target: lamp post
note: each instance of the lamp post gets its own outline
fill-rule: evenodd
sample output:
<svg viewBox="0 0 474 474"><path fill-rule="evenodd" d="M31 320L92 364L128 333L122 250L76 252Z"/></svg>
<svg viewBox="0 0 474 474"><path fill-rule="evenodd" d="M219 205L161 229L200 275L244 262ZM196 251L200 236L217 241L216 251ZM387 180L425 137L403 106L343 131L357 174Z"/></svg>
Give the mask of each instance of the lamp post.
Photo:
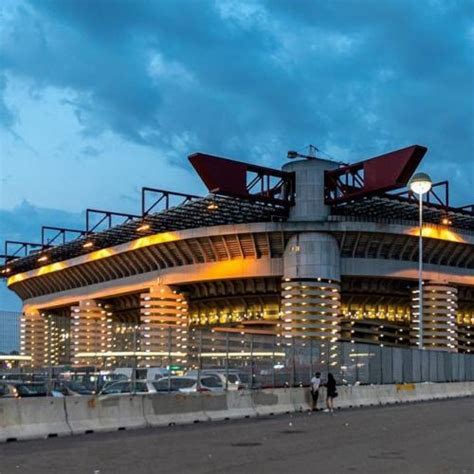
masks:
<svg viewBox="0 0 474 474"><path fill-rule="evenodd" d="M419 263L418 267L419 307L419 348L423 350L423 289L422 287L423 283L422 279L423 249L423 240L422 236L423 220L423 195L429 192L432 186L432 179L425 173L416 173L411 179L408 184L411 191L419 195Z"/></svg>

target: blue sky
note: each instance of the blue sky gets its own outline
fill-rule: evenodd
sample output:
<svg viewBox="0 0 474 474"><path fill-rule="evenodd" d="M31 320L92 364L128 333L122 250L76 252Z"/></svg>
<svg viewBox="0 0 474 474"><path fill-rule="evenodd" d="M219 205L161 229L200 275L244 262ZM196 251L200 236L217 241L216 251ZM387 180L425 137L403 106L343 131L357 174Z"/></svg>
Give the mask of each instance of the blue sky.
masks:
<svg viewBox="0 0 474 474"><path fill-rule="evenodd" d="M0 12L0 238L38 240L41 224L81 226L85 207L138 212L140 186L151 186L203 194L203 187L186 162L187 155L197 150L276 167L282 166L287 149L302 149L311 142L339 160L355 161L415 143L430 147L423 168L436 178L451 180L454 205L471 203L474 180L474 2L447 0L296 0L240 1L175 0L171 1L113 0L1 1ZM0 309L19 309L19 302L2 287L0 291Z"/></svg>

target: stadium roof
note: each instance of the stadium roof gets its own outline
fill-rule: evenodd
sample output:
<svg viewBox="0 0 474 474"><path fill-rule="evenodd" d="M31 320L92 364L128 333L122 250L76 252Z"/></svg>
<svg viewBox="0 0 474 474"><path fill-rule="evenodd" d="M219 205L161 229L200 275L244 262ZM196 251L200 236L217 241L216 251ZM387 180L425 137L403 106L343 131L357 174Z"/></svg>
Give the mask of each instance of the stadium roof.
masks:
<svg viewBox="0 0 474 474"><path fill-rule="evenodd" d="M196 152L188 158L211 192L206 198L150 188L142 188L142 215L136 215L91 209L86 210L86 225L84 231L57 227L43 227L41 243L6 241L3 258L5 263L0 269L0 276L5 277L40 267L46 263L59 262L98 250L129 242L144 236L160 233L220 225L280 221L287 220L291 206L294 202L295 174ZM416 197L409 191L393 194L394 190L403 188L425 153L426 147L415 145L351 165L345 165L325 173L325 198L333 215L353 216L363 219L390 219L417 222L419 209ZM454 208L449 206L449 184L444 181L435 184L426 196L423 206L424 222L446 225L459 230L474 232L474 207ZM180 204L170 208L171 197L180 198ZM149 206L149 194L159 195ZM151 212L163 203L166 207L159 212ZM56 232L52 238L47 237L47 230ZM57 246L59 236L63 241ZM120 219L119 225L112 225Z"/></svg>
<svg viewBox="0 0 474 474"><path fill-rule="evenodd" d="M402 220L418 222L419 208L418 204L411 199L395 195L388 194L384 194L380 196L365 197L360 199L356 199L332 206L332 214L358 216L362 218L377 218ZM440 206L433 203L423 203L423 221L428 223L446 225L452 228L460 229L470 231L474 231L474 213L468 209L460 208L455 208Z"/></svg>
<svg viewBox="0 0 474 474"><path fill-rule="evenodd" d="M41 267L45 262L50 263L58 262L86 254L92 251L110 247L131 241L151 234L219 225L279 221L286 220L288 213L288 207L283 205L218 195L210 195L206 197L188 201L180 205L155 213L146 215L142 218L129 219L124 223L99 232L92 232L60 245L46 245L42 247L38 244L39 250L25 248L27 255L20 257L10 256L2 269L4 277Z"/></svg>

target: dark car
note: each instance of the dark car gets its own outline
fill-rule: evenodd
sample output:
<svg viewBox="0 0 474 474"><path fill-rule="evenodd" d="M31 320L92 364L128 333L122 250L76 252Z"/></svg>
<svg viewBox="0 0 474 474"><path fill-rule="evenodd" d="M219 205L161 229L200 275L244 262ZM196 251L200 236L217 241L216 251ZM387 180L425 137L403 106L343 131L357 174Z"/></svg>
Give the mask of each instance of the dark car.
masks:
<svg viewBox="0 0 474 474"><path fill-rule="evenodd" d="M89 395L93 395L95 393L93 389L84 385L83 384L73 380L58 380L53 383L52 390L60 393L65 396Z"/></svg>
<svg viewBox="0 0 474 474"><path fill-rule="evenodd" d="M38 382L25 382L14 380L6 380L1 382L2 386L6 386L9 393L15 393L15 398L41 397L49 395L46 384Z"/></svg>

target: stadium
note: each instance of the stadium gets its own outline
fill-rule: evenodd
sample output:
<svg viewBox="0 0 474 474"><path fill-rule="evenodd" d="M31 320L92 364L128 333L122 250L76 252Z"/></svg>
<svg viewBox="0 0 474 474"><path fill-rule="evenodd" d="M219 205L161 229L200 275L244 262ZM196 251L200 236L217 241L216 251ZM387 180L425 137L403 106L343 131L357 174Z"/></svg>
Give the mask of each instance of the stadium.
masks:
<svg viewBox="0 0 474 474"><path fill-rule="evenodd" d="M351 165L289 151L289 161L279 170L201 153L188 157L210 194L199 196L146 187L141 191L141 210L135 214L87 208L84 229L43 226L39 242L6 241L1 272L9 288L22 299L21 352L32 366L71 364L105 366L137 353L141 364L161 364L164 356L180 365L191 360L197 347L201 354L244 354L244 339L251 334L260 343L250 350L265 353L265 340L274 339L283 347L294 338L328 344L339 340L389 347L420 347L420 319L423 327L422 348L463 353L471 353L474 339L474 206L451 207L448 181L435 182L423 198L423 292L420 306L418 262L420 234L418 197L407 186L428 150L417 144Z"/></svg>

